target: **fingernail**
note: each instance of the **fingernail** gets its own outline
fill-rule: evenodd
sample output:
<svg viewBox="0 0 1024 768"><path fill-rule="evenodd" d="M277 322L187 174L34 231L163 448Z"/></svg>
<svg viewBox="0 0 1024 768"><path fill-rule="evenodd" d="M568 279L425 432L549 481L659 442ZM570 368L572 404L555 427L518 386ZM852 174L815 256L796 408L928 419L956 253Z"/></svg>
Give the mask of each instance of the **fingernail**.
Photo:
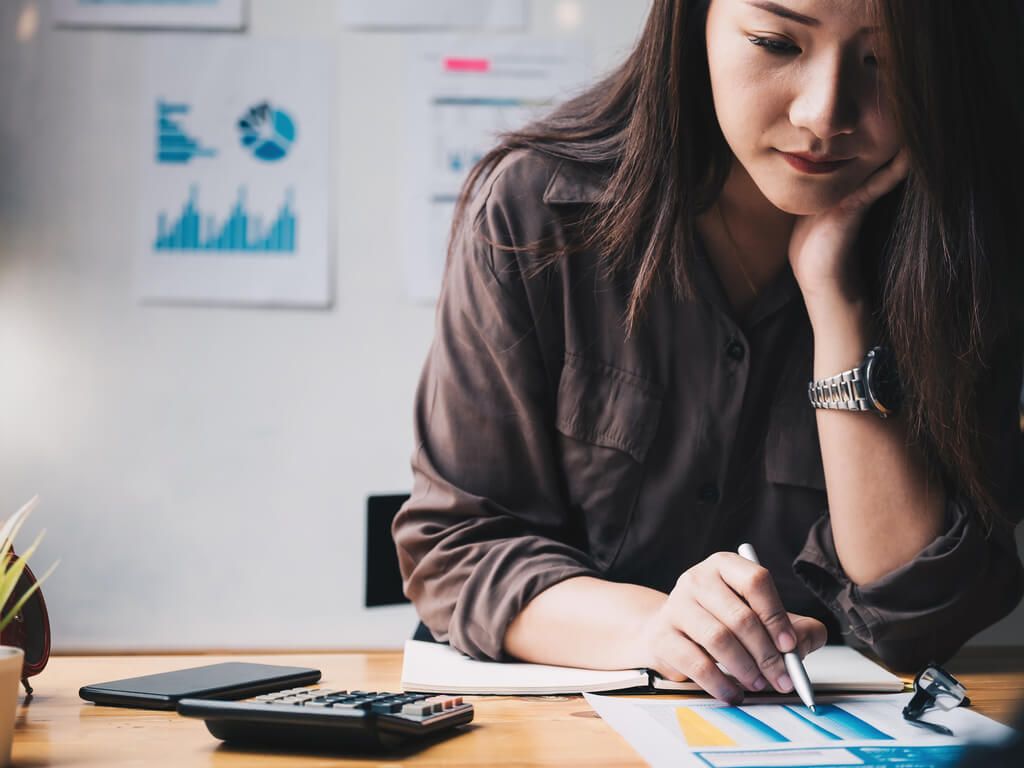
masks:
<svg viewBox="0 0 1024 768"><path fill-rule="evenodd" d="M762 676L760 676L753 682L752 686L755 691L761 691L766 687L767 683L766 679Z"/></svg>
<svg viewBox="0 0 1024 768"><path fill-rule="evenodd" d="M777 642L779 650L784 653L794 650L796 643L794 636L788 632L783 632L778 635Z"/></svg>
<svg viewBox="0 0 1024 768"><path fill-rule="evenodd" d="M789 692L793 689L793 685L791 679L788 674L783 674L778 679L776 688L781 692Z"/></svg>

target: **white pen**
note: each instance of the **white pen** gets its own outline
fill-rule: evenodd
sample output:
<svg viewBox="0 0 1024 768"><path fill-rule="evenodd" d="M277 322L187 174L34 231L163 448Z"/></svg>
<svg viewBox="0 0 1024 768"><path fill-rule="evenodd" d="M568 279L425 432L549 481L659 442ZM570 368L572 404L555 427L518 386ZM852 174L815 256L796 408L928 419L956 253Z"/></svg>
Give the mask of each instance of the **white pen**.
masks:
<svg viewBox="0 0 1024 768"><path fill-rule="evenodd" d="M784 662L795 690L804 704L809 708L812 713L817 714L814 695L811 683L798 653L794 651L783 653ZM742 543L737 550L739 555L760 566L760 562L752 545L748 543Z"/></svg>

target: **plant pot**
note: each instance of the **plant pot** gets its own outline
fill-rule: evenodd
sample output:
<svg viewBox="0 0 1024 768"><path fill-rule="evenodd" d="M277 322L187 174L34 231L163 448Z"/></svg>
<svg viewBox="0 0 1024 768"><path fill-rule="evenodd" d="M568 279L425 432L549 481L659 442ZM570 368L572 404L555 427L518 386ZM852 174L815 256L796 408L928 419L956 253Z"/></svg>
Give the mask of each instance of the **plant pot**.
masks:
<svg viewBox="0 0 1024 768"><path fill-rule="evenodd" d="M10 646L0 645L0 765L8 766L10 762L20 683L24 661L24 653L21 648Z"/></svg>

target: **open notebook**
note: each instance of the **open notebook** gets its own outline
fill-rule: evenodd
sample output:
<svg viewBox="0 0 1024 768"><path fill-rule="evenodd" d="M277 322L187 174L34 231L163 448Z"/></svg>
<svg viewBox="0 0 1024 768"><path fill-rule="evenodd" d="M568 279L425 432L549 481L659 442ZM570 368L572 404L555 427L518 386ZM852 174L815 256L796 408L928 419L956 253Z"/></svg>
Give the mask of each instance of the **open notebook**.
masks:
<svg viewBox="0 0 1024 768"><path fill-rule="evenodd" d="M640 692L677 691L701 691L695 683L669 681L648 670L638 669L607 671L524 663L507 663L476 661L445 644L408 640L405 644L401 684L404 691L455 694L484 694L531 695L618 691L630 689ZM820 691L897 692L903 690L903 681L851 648L842 646L825 646L805 657L804 663L814 689Z"/></svg>

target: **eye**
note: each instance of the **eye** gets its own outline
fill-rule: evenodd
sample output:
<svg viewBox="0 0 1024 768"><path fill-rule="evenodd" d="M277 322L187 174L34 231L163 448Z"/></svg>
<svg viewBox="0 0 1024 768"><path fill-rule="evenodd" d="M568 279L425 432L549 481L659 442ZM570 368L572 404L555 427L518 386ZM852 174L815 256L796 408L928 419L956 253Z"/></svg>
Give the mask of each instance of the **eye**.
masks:
<svg viewBox="0 0 1024 768"><path fill-rule="evenodd" d="M749 36L748 41L753 45L764 48L766 52L776 55L786 55L799 52L799 48L784 41L776 39L756 36Z"/></svg>

